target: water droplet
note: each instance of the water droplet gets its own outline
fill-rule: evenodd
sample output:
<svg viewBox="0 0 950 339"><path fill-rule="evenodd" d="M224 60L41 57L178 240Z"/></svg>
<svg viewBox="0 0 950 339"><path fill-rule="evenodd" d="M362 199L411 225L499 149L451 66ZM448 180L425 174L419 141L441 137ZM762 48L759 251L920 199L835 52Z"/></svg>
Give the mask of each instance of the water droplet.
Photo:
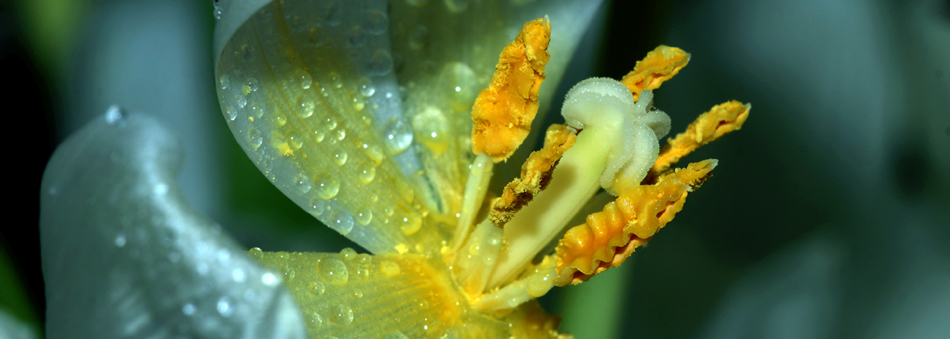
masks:
<svg viewBox="0 0 950 339"><path fill-rule="evenodd" d="M242 95L237 95L239 96L235 96L235 100L239 108L244 108L247 104L247 98Z"/></svg>
<svg viewBox="0 0 950 339"><path fill-rule="evenodd" d="M529 278L526 290L532 296L536 298L544 295L554 286L553 281L553 275L545 274L534 274Z"/></svg>
<svg viewBox="0 0 950 339"><path fill-rule="evenodd" d="M333 209L329 217L329 226L339 232L343 235L347 235L352 229L354 225L354 221L352 216L344 211L340 211L339 209Z"/></svg>
<svg viewBox="0 0 950 339"><path fill-rule="evenodd" d="M364 45L366 41L366 37L363 33L361 26L355 26L351 28L347 36L347 41L351 47L360 47Z"/></svg>
<svg viewBox="0 0 950 339"><path fill-rule="evenodd" d="M343 85L342 79L338 73L334 72L330 72L329 75L331 83L334 87L338 89L342 87Z"/></svg>
<svg viewBox="0 0 950 339"><path fill-rule="evenodd" d="M343 166L346 162L348 158L348 153L344 150L340 149L335 153L333 155L334 160L339 166Z"/></svg>
<svg viewBox="0 0 950 339"><path fill-rule="evenodd" d="M259 119L260 118L264 115L264 107L259 103L252 103L250 106L251 112L254 117Z"/></svg>
<svg viewBox="0 0 950 339"><path fill-rule="evenodd" d="M323 141L325 137L325 133L322 130L318 129L319 130L314 130L314 137L315 139L318 143Z"/></svg>
<svg viewBox="0 0 950 339"><path fill-rule="evenodd" d="M329 97L330 95L329 90L325 87L321 87L320 90L321 94L325 97Z"/></svg>
<svg viewBox="0 0 950 339"><path fill-rule="evenodd" d="M311 188L311 180L307 176L302 174L299 174L294 177L294 183L297 188L303 193L308 193Z"/></svg>
<svg viewBox="0 0 950 339"><path fill-rule="evenodd" d="M298 115L302 118L307 118L313 115L315 109L315 105L314 101L308 98L298 97Z"/></svg>
<svg viewBox="0 0 950 339"><path fill-rule="evenodd" d="M215 6L213 11L213 15L216 20L220 20L223 16L223 11L220 7L216 6Z"/></svg>
<svg viewBox="0 0 950 339"><path fill-rule="evenodd" d="M372 74L379 76L385 75L392 70L393 62L392 56L387 51L382 49L377 49L374 53L370 61L370 70Z"/></svg>
<svg viewBox="0 0 950 339"><path fill-rule="evenodd" d="M474 72L467 64L458 62L453 62L447 64L442 70L440 76L440 86L444 95L448 98L451 105L457 110L464 111L470 109L480 90L476 76Z"/></svg>
<svg viewBox="0 0 950 339"><path fill-rule="evenodd" d="M296 149L301 149L304 144L304 140L299 136L294 133L289 136L290 142L292 146Z"/></svg>
<svg viewBox="0 0 950 339"><path fill-rule="evenodd" d="M421 218L414 213L408 213L400 217L397 217L397 223L399 226L401 231L406 235L411 235L417 232L421 227Z"/></svg>
<svg viewBox="0 0 950 339"><path fill-rule="evenodd" d="M310 74L304 70L300 69L296 69L296 76L300 83L301 87L305 90L310 88L313 82Z"/></svg>
<svg viewBox="0 0 950 339"><path fill-rule="evenodd" d="M384 127L384 138L386 143L389 148L391 153L398 154L406 150L411 145L413 138L413 134L408 125L401 118L393 118L388 121Z"/></svg>
<svg viewBox="0 0 950 339"><path fill-rule="evenodd" d="M334 130L338 125L337 119L332 116L328 116L325 121L325 125L328 130Z"/></svg>
<svg viewBox="0 0 950 339"><path fill-rule="evenodd" d="M372 118L368 116L364 115L365 116L361 116L361 120L364 124L364 125L368 126L372 124Z"/></svg>
<svg viewBox="0 0 950 339"><path fill-rule="evenodd" d="M127 241L127 240L124 234L120 234L118 235L117 235L114 241L115 245L118 247L124 247Z"/></svg>
<svg viewBox="0 0 950 339"><path fill-rule="evenodd" d="M379 10L373 10L367 17L366 26L369 33L378 35L384 33L388 27L388 18L385 13Z"/></svg>
<svg viewBox="0 0 950 339"><path fill-rule="evenodd" d="M424 110L413 117L412 123L413 129L418 136L420 142L437 154L440 154L448 148L448 142L450 139L448 134L449 126L448 122L441 110L432 106L428 106Z"/></svg>
<svg viewBox="0 0 950 339"><path fill-rule="evenodd" d="M237 110L230 106L226 106L225 109L225 115L228 120L233 121L237 118Z"/></svg>
<svg viewBox="0 0 950 339"><path fill-rule="evenodd" d="M307 323L308 327L316 329L322 326L324 321L322 317L318 314L318 313L314 312L308 316Z"/></svg>
<svg viewBox="0 0 950 339"><path fill-rule="evenodd" d="M330 199L336 196L339 190L340 185L339 182L328 173L324 171L318 174L315 178L314 182L317 187L317 192L320 197L324 199Z"/></svg>
<svg viewBox="0 0 950 339"><path fill-rule="evenodd" d="M362 110L365 106L365 103L364 99L360 96L353 96L351 100L352 105L354 109L358 112Z"/></svg>
<svg viewBox="0 0 950 339"><path fill-rule="evenodd" d="M360 164L357 170L358 177L363 183L368 184L372 182L375 177L376 172L375 167L368 162L364 162Z"/></svg>
<svg viewBox="0 0 950 339"><path fill-rule="evenodd" d="M310 284L308 290L311 294L318 295L322 295L325 291L325 285L321 282L317 281L319 282L314 282Z"/></svg>
<svg viewBox="0 0 950 339"><path fill-rule="evenodd" d="M291 267L287 266L285 266L282 270L283 273L287 282L290 282L294 280L296 274L295 270Z"/></svg>
<svg viewBox="0 0 950 339"><path fill-rule="evenodd" d="M182 308L182 313L189 316L194 314L194 313L196 309L194 305L190 303L186 303Z"/></svg>
<svg viewBox="0 0 950 339"><path fill-rule="evenodd" d="M249 255L253 258L257 260L262 260L263 258L263 251L258 247L254 247L248 251Z"/></svg>
<svg viewBox="0 0 950 339"><path fill-rule="evenodd" d="M426 26L422 25L418 25L410 32L409 37L409 44L410 48L415 49L421 49L425 47L428 37L428 30Z"/></svg>
<svg viewBox="0 0 950 339"><path fill-rule="evenodd" d="M356 258L357 257L357 253L354 249L347 247L340 251L340 254L344 259L348 260L352 260Z"/></svg>
<svg viewBox="0 0 950 339"><path fill-rule="evenodd" d="M239 283L243 283L246 279L246 274L243 268L238 267L232 270L232 278L235 282Z"/></svg>
<svg viewBox="0 0 950 339"><path fill-rule="evenodd" d="M357 85L361 95L364 97L368 97L372 96L375 92L375 88L370 79L366 77L362 77L357 81Z"/></svg>
<svg viewBox="0 0 950 339"><path fill-rule="evenodd" d="M377 145L363 144L362 147L367 156L372 160L374 166L380 165L385 155L384 154L381 147Z"/></svg>
<svg viewBox="0 0 950 339"><path fill-rule="evenodd" d="M323 260L320 264L320 274L324 281L333 285L342 285L348 283L348 271L344 263L337 259L331 258Z"/></svg>
<svg viewBox="0 0 950 339"><path fill-rule="evenodd" d="M343 128L341 128L333 132L334 136L336 139L341 141L345 139L346 135L346 130Z"/></svg>
<svg viewBox="0 0 950 339"><path fill-rule="evenodd" d="M330 316L330 322L335 324L339 326L346 326L350 324L353 320L354 316L353 312L351 308L342 304L331 307Z"/></svg>
<svg viewBox="0 0 950 339"><path fill-rule="evenodd" d="M221 76L220 76L218 80L219 88L223 90L226 90L230 88L230 77L226 74Z"/></svg>
<svg viewBox="0 0 950 339"><path fill-rule="evenodd" d="M311 208L311 212L317 216L319 216L323 214L326 208L326 204L324 200L323 199L318 197L313 197L310 202Z"/></svg>
<svg viewBox="0 0 950 339"><path fill-rule="evenodd" d="M287 121L286 117L282 114L279 114L279 113L275 115L275 119L278 123L281 126L285 125Z"/></svg>
<svg viewBox="0 0 950 339"><path fill-rule="evenodd" d="M260 131L256 128L252 128L248 130L248 140L250 145L255 149L256 149L262 145L263 139L263 138Z"/></svg>
<svg viewBox="0 0 950 339"><path fill-rule="evenodd" d="M464 11L470 4L471 0L445 0L446 7L453 13L458 13Z"/></svg>
<svg viewBox="0 0 950 339"><path fill-rule="evenodd" d="M219 314L226 317L231 315L233 311L230 301L228 297L221 297L217 303L216 308Z"/></svg>
<svg viewBox="0 0 950 339"><path fill-rule="evenodd" d="M105 120L107 124L115 126L124 126L125 122L126 116L125 112L117 105L110 106L105 114Z"/></svg>
<svg viewBox="0 0 950 339"><path fill-rule="evenodd" d="M357 210L356 220L362 225L367 225L372 219L372 212L366 207L361 207L361 208Z"/></svg>
<svg viewBox="0 0 950 339"><path fill-rule="evenodd" d="M352 292L351 295L354 299L359 299L363 297L363 295L362 291L357 289Z"/></svg>
<svg viewBox="0 0 950 339"><path fill-rule="evenodd" d="M259 88L259 82L256 78L250 77L252 78L248 78L246 84L250 89L252 91L257 91Z"/></svg>
<svg viewBox="0 0 950 339"><path fill-rule="evenodd" d="M386 260L380 263L380 269L383 274L390 277L400 274L400 268L398 264L392 261Z"/></svg>
<svg viewBox="0 0 950 339"><path fill-rule="evenodd" d="M390 207L384 207L384 213L388 216L392 216L394 213L394 209Z"/></svg>

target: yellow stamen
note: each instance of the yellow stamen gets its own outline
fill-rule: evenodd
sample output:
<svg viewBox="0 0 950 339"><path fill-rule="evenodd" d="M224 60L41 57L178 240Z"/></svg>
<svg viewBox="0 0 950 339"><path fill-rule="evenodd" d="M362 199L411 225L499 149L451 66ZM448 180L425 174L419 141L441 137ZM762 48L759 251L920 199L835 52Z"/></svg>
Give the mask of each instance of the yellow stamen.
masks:
<svg viewBox="0 0 950 339"><path fill-rule="evenodd" d="M660 45L655 49L647 54L645 58L637 62L633 71L624 76L621 82L628 87L633 94L635 100L639 100L639 93L646 89L653 90L660 87L662 83L668 80L678 73L678 71L687 65L690 55L681 49L664 45Z"/></svg>
<svg viewBox="0 0 950 339"><path fill-rule="evenodd" d="M706 160L701 162L691 164L685 169L681 169L663 177L655 185L641 185L620 194L616 201L607 204L603 211L589 215L585 223L570 229L559 243L556 250L557 277L554 282L559 286L580 283L612 267L619 266L638 247L648 242L656 232L674 218L675 214L681 210L688 194L701 185L710 175L717 162L716 160Z"/></svg>
<svg viewBox="0 0 950 339"><path fill-rule="evenodd" d="M547 51L550 40L551 24L546 18L527 22L513 42L502 51L490 86L481 92L475 102L472 112L474 123L472 138L473 151L477 154L487 154L496 162L507 159L527 137L538 109L538 94L540 86L545 77L544 68L550 57Z"/></svg>
<svg viewBox="0 0 950 339"><path fill-rule="evenodd" d="M688 126L686 131L669 140L667 145L660 150L658 157L648 176L655 178L661 175L673 166L681 159L704 144L717 140L726 134L736 130L739 130L748 117L751 108L750 104L743 104L737 101L730 101L714 107L701 115L692 123Z"/></svg>
<svg viewBox="0 0 950 339"><path fill-rule="evenodd" d="M503 227L513 216L517 212L535 197L541 191L545 189L550 182L554 169L564 152L571 148L576 140L576 131L565 125L554 124L550 126L546 133L544 146L541 150L533 152L522 166L520 178L516 178L505 187L501 197L494 201L490 216L491 222L498 227Z"/></svg>

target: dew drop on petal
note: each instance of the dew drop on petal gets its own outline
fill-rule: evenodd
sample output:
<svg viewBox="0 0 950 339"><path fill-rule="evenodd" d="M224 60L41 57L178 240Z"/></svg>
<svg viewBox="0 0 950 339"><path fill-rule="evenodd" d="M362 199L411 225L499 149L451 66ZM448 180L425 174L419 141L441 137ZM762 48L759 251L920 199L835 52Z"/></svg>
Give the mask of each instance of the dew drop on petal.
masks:
<svg viewBox="0 0 950 339"><path fill-rule="evenodd" d="M309 89L312 85L313 82L310 74L304 70L300 69L296 70L296 75L297 79L300 83L302 89Z"/></svg>
<svg viewBox="0 0 950 339"><path fill-rule="evenodd" d="M361 95L364 97L368 97L372 96L375 92L375 88L371 80L367 77L363 77L358 80L357 85Z"/></svg>
<svg viewBox="0 0 950 339"><path fill-rule="evenodd" d="M219 314L225 317L230 316L233 312L232 306L229 297L221 297L216 304L216 308Z"/></svg>
<svg viewBox="0 0 950 339"><path fill-rule="evenodd" d="M378 35L384 33L388 27L388 18L385 13L379 10L374 10L368 14L366 22L366 26L369 33Z"/></svg>
<svg viewBox="0 0 950 339"><path fill-rule="evenodd" d="M310 284L308 290L311 294L318 295L322 295L325 291L325 285L321 282L317 281Z"/></svg>
<svg viewBox="0 0 950 339"><path fill-rule="evenodd" d="M256 128L252 128L248 130L248 140L250 145L255 149L259 148L262 144L263 142L263 138L260 131Z"/></svg>
<svg viewBox="0 0 950 339"><path fill-rule="evenodd" d="M320 197L324 199L330 199L336 196L339 190L340 186L339 182L328 173L322 170L315 178L314 182L317 187L317 192Z"/></svg>
<svg viewBox="0 0 950 339"><path fill-rule="evenodd" d="M354 221L352 216L344 211L340 211L339 209L333 209L329 217L330 219L330 227L335 229L343 235L347 234L351 231L354 226Z"/></svg>
<svg viewBox="0 0 950 339"><path fill-rule="evenodd" d="M388 74L392 70L393 64L393 59L391 55L386 50L380 49L376 50L370 60L370 72L375 75L380 76Z"/></svg>
<svg viewBox="0 0 950 339"><path fill-rule="evenodd" d="M388 121L384 127L384 139L392 154L398 154L406 150L411 145L413 138L413 134L408 124L401 119L397 118L393 118Z"/></svg>
<svg viewBox="0 0 950 339"><path fill-rule="evenodd" d="M315 197L311 199L310 203L311 207L311 211L315 216L319 216L323 214L326 208L326 204L323 198L319 197Z"/></svg>
<svg viewBox="0 0 950 339"><path fill-rule="evenodd" d="M308 193L312 186L311 181L307 176L302 174L299 174L294 177L294 183L297 188L302 192L300 193Z"/></svg>
<svg viewBox="0 0 950 339"><path fill-rule="evenodd" d="M375 177L376 172L375 168L372 164L368 162L363 162L357 169L357 173L359 178L363 183L368 184L372 182Z"/></svg>
<svg viewBox="0 0 950 339"><path fill-rule="evenodd" d="M339 304L331 307L329 318L331 323L340 326L346 326L353 322L354 316L353 310L349 307L343 304Z"/></svg>
<svg viewBox="0 0 950 339"><path fill-rule="evenodd" d="M251 248L248 252L251 257L257 260L262 260L263 258L263 250L258 247L253 247L255 248Z"/></svg>
<svg viewBox="0 0 950 339"><path fill-rule="evenodd" d="M361 225L367 225L372 219L372 212L366 207L362 207L357 210L356 219Z"/></svg>
<svg viewBox="0 0 950 339"><path fill-rule="evenodd" d="M333 258L323 260L320 264L320 274L324 281L333 285L342 285L347 283L349 279L348 275L348 271L344 263L337 259Z"/></svg>
<svg viewBox="0 0 950 339"><path fill-rule="evenodd" d="M307 322L308 327L316 329L316 328L320 328L323 325L324 321L322 317L316 312L312 312L308 317Z"/></svg>

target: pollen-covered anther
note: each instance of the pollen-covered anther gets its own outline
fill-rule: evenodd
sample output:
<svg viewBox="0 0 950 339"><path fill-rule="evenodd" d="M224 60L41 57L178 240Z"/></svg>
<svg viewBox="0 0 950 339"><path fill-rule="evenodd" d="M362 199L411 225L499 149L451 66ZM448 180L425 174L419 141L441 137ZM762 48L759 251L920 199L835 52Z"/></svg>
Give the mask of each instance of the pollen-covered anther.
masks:
<svg viewBox="0 0 950 339"><path fill-rule="evenodd" d="M701 146L719 139L726 134L740 129L747 118L751 108L751 104L743 104L737 101L731 101L715 106L707 112L702 114L692 123L688 126L686 131L679 134L674 138L669 139L667 145L661 148L657 159L650 171L647 178L655 178L664 174L681 159Z"/></svg>
<svg viewBox="0 0 950 339"><path fill-rule="evenodd" d="M686 169L679 169L659 179L658 183L651 185L640 185L621 193L615 201L607 204L602 211L588 216L585 223L571 228L557 246L555 259L558 274L555 283L559 286L580 283L612 267L619 266L638 247L645 244L681 210L688 194L701 185L711 174L717 164L716 160L712 159L690 164Z"/></svg>
<svg viewBox="0 0 950 339"><path fill-rule="evenodd" d="M524 24L518 36L502 52L490 85L478 95L472 110L472 116L474 123L472 134L473 153L489 155L496 162L507 159L527 137L538 109L538 95L540 86L545 77L544 69L550 57L547 51L550 42L551 24L547 18L531 20Z"/></svg>
<svg viewBox="0 0 950 339"><path fill-rule="evenodd" d="M555 124L550 126L546 132L544 146L541 150L533 152L523 164L520 177L507 184L501 196L494 201L490 214L491 222L498 227L502 227L510 220L512 216L529 202L541 191L545 189L550 182L554 169L564 153L573 146L576 140L576 130L566 125Z"/></svg>
<svg viewBox="0 0 950 339"><path fill-rule="evenodd" d="M621 82L628 87L633 95L635 100L639 100L639 94L644 90L653 90L660 87L662 83L670 79L689 63L690 55L681 49L664 45L660 45L655 49L647 54L645 58L637 62L633 71L624 76Z"/></svg>

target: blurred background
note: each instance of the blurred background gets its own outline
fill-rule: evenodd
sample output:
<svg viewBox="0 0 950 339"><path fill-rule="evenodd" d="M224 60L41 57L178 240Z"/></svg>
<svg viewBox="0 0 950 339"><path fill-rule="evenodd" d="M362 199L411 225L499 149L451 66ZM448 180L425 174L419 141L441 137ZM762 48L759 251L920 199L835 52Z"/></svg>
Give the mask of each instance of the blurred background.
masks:
<svg viewBox="0 0 950 339"><path fill-rule="evenodd" d="M698 151L685 161L719 158L716 176L691 198L683 212L627 264L579 286L555 290L542 304L566 319L561 328L584 338L880 337L945 338L950 336L950 46L950 0L812 0L797 1L679 0L675 1L608 1L573 59L557 98L578 81L590 76L620 77L658 43L680 47L692 54L691 64L656 92L656 105L672 116L674 132L682 131L693 118L716 104L733 99L753 103L752 115L742 130ZM45 312L38 229L40 178L55 145L113 104L158 116L183 139L187 153L179 183L190 202L222 225L241 245L295 251L333 251L356 246L296 207L262 176L236 144L221 117L213 87L211 39L214 22L211 0L0 0L0 64L9 89L0 92L19 142L6 147L16 180L8 210L26 219L0 227L0 336L40 337Z"/></svg>

